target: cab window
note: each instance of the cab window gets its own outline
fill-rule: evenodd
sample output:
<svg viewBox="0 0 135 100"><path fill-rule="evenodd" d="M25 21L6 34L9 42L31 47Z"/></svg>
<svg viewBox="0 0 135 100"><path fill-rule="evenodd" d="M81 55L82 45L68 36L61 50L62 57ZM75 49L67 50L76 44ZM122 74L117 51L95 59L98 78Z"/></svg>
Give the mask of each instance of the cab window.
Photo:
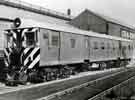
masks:
<svg viewBox="0 0 135 100"><path fill-rule="evenodd" d="M25 38L26 36L25 42L26 40L26 46L35 46L37 41L37 37L36 32L25 32Z"/></svg>
<svg viewBox="0 0 135 100"><path fill-rule="evenodd" d="M6 34L5 36L6 38L5 43L6 41L5 46L8 47L13 47L13 41L12 34Z"/></svg>

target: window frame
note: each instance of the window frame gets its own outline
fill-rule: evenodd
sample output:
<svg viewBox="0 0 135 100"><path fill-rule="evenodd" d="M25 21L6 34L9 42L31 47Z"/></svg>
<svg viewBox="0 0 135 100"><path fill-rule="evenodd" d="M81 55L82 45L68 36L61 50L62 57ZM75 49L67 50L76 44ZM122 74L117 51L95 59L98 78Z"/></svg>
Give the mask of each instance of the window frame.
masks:
<svg viewBox="0 0 135 100"><path fill-rule="evenodd" d="M72 48L76 48L76 39L72 37L70 39L70 47Z"/></svg>
<svg viewBox="0 0 135 100"><path fill-rule="evenodd" d="M48 34L49 36L48 40L49 39L48 41L50 42L48 42L49 44L48 43L49 47L61 48L60 47L60 31L53 30L49 30ZM52 44L54 43L52 36L53 37L55 37L53 36L57 37L57 45ZM56 41L55 40L55 42L56 42Z"/></svg>
<svg viewBox="0 0 135 100"><path fill-rule="evenodd" d="M89 39L84 39L85 48L89 48Z"/></svg>
<svg viewBox="0 0 135 100"><path fill-rule="evenodd" d="M26 48L27 47L36 46L36 45L38 41L38 37L36 37L37 35L36 36L37 32L35 31L28 31L24 33L24 37L25 39L24 40ZM32 44L30 45L27 44L27 34L31 34L32 32L34 34L34 38L32 38L34 39ZM32 39L31 39L31 40L32 40Z"/></svg>
<svg viewBox="0 0 135 100"><path fill-rule="evenodd" d="M105 42L101 42L101 50L105 50Z"/></svg>
<svg viewBox="0 0 135 100"><path fill-rule="evenodd" d="M98 50L99 48L99 46L98 41L94 41L93 44L93 48L94 50Z"/></svg>

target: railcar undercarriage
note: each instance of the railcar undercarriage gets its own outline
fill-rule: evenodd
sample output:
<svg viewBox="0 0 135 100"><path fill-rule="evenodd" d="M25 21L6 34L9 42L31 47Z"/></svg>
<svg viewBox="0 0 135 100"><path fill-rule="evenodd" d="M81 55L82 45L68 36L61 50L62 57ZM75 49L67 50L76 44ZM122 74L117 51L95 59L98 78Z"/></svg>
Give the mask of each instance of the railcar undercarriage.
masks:
<svg viewBox="0 0 135 100"><path fill-rule="evenodd" d="M120 59L113 61L100 62L96 62L90 63L86 62L78 64L61 65L53 66L44 66L40 67L37 69L33 69L25 70L25 67L24 69L20 69L15 66L15 65L11 67L12 66L6 66L2 73L3 73L3 83L4 81L6 85L11 86L18 86L16 85L21 84L25 85L27 82L36 83L44 82L49 81L60 79L67 78L71 76L71 75L75 75L75 74L87 71L103 70L106 69L116 67L116 68L120 66L126 66L130 60L131 59L121 60ZM94 66L97 65L96 67Z"/></svg>

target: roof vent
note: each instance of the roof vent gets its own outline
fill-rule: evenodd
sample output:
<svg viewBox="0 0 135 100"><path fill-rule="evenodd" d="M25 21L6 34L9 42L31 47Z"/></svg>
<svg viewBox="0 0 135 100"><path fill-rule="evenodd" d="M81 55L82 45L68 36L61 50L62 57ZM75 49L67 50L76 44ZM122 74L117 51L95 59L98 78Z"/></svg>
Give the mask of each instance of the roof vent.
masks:
<svg viewBox="0 0 135 100"><path fill-rule="evenodd" d="M68 9L67 11L67 15L69 15L70 17L71 13L71 9Z"/></svg>

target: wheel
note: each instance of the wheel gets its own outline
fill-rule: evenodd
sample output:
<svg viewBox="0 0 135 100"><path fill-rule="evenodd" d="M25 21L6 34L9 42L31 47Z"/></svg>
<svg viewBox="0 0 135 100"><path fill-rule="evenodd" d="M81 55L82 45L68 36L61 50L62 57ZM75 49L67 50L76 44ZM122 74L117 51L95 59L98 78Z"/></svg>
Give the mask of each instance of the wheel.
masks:
<svg viewBox="0 0 135 100"><path fill-rule="evenodd" d="M28 75L26 73L22 72L23 73L19 73L19 78L18 79L19 83L25 85L27 83L28 79Z"/></svg>

